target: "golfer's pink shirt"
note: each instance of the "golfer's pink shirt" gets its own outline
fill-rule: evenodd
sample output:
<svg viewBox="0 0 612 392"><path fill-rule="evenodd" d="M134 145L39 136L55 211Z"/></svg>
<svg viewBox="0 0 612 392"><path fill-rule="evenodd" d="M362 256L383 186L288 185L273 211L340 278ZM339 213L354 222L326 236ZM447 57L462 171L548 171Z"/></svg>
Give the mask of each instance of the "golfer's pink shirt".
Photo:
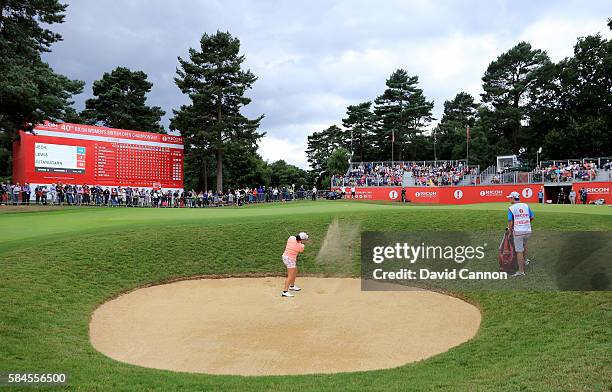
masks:
<svg viewBox="0 0 612 392"><path fill-rule="evenodd" d="M283 256L285 256L291 260L296 261L298 254L304 251L304 244L297 242L297 240L295 236L290 236L287 241L286 247Z"/></svg>

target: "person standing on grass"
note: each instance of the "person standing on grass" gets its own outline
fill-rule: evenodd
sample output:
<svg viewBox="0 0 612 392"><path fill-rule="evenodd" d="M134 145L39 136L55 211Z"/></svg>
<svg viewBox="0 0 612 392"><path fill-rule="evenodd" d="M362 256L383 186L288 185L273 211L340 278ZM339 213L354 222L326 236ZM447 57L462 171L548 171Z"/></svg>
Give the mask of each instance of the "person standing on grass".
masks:
<svg viewBox="0 0 612 392"><path fill-rule="evenodd" d="M297 274L297 260L298 254L303 252L305 247L304 242L308 240L309 236L304 232L301 232L295 236L291 236L288 238L284 252L281 259L287 268L287 276L281 296L284 297L295 297L290 291L299 291L302 289L294 285Z"/></svg>
<svg viewBox="0 0 612 392"><path fill-rule="evenodd" d="M13 199L13 203L14 205L18 205L21 192L21 187L19 182L17 182L12 188Z"/></svg>
<svg viewBox="0 0 612 392"><path fill-rule="evenodd" d="M527 257L527 242L531 234L531 222L534 218L533 212L527 204L520 202L520 196L518 192L511 192L507 198L511 199L511 205L508 210L508 229L512 234L515 247L515 251L517 255L518 267L518 271L511 276L525 276L524 267L529 265L530 261Z"/></svg>
<svg viewBox="0 0 612 392"><path fill-rule="evenodd" d="M576 193L573 188L572 188L569 193L569 199L571 204L575 204L576 202Z"/></svg>
<svg viewBox="0 0 612 392"><path fill-rule="evenodd" d="M107 206L109 205L110 193L110 191L108 187L105 187L102 193L103 195L104 205Z"/></svg>
<svg viewBox="0 0 612 392"><path fill-rule="evenodd" d="M55 183L52 183L48 188L48 200L49 204L56 204L57 196L56 187Z"/></svg>
<svg viewBox="0 0 612 392"><path fill-rule="evenodd" d="M63 184L59 183L58 182L56 186L57 204L58 204L62 205L64 202L64 188Z"/></svg>
<svg viewBox="0 0 612 392"><path fill-rule="evenodd" d="M29 205L31 193L30 184L26 182L22 187L22 205Z"/></svg>
<svg viewBox="0 0 612 392"><path fill-rule="evenodd" d="M0 182L0 205L4 205L7 201L8 187L3 181L1 184Z"/></svg>
<svg viewBox="0 0 612 392"><path fill-rule="evenodd" d="M35 202L37 205L41 204L42 190L42 186L38 185L35 188Z"/></svg>
<svg viewBox="0 0 612 392"><path fill-rule="evenodd" d="M562 187L558 195L557 204L565 204L565 193Z"/></svg>
<svg viewBox="0 0 612 392"><path fill-rule="evenodd" d="M544 191L543 187L539 189L538 196L538 203L541 204L544 202Z"/></svg>

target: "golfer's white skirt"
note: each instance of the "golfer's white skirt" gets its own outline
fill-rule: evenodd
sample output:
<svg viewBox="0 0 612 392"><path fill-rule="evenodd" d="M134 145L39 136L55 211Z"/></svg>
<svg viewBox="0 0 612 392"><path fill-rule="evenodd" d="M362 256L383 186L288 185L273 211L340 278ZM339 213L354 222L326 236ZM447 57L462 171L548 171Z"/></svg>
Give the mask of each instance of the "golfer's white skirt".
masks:
<svg viewBox="0 0 612 392"><path fill-rule="evenodd" d="M296 268L296 261L294 260L292 260L288 257L284 255L283 254L282 259L283 263L285 264L287 268Z"/></svg>

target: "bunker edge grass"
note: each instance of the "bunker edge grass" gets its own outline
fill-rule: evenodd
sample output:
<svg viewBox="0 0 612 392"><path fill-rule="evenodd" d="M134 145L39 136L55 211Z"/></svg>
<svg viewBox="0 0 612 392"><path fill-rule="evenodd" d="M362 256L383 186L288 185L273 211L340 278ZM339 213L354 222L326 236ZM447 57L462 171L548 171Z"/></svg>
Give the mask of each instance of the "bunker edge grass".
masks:
<svg viewBox="0 0 612 392"><path fill-rule="evenodd" d="M483 318L479 332L474 339L437 356L393 369L343 374L269 377L214 376L147 369L115 361L96 351L89 342L88 325L91 313L97 306L121 292L155 282L196 275L250 273L284 273L280 257L287 236L281 226L309 232L312 240L300 261L300 271L310 274L359 276L358 254L350 267L314 261L328 228L334 219L345 225L358 224L362 230L500 230L500 236L505 224L505 204L447 207L394 206L352 202L330 202L318 201L283 205L191 210L71 209L25 213L0 213L0 275L0 372L52 371L69 373L70 385L52 390L144 391L157 390L348 390L559 391L599 391L612 389L612 355L609 343L612 339L612 292L458 292L453 294L477 305L481 310ZM535 230L612 230L611 209L589 206L536 206ZM372 328L372 333L384 333L384 319Z"/></svg>

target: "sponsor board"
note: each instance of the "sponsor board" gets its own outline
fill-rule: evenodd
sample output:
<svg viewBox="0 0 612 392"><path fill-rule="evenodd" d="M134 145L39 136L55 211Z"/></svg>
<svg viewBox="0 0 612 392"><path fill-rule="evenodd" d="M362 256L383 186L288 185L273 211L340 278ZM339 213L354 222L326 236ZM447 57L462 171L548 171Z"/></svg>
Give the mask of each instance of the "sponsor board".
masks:
<svg viewBox="0 0 612 392"><path fill-rule="evenodd" d="M521 196L521 201L529 203L538 203L537 194L543 188L543 184L524 184L520 185L507 185L448 187L405 187L407 201L415 203L456 204L467 204L491 202L508 202L507 196L512 192L518 192ZM399 201L402 187L374 187L368 188L356 187L356 199ZM573 188L577 195L582 187L588 191L587 202L604 199L607 204L612 204L612 182L600 182L598 183L574 183ZM333 189L341 189L337 187Z"/></svg>
<svg viewBox="0 0 612 392"><path fill-rule="evenodd" d="M508 202L507 196L512 192L518 192L521 196L521 200L525 202L537 202L537 193L542 186L541 184L524 184L519 186L513 185L479 186L447 187L405 187L407 201L415 203L456 204L467 204L489 202ZM356 187L356 199L399 201L402 187ZM337 187L333 189L341 189Z"/></svg>
<svg viewBox="0 0 612 392"><path fill-rule="evenodd" d="M573 183L572 188L576 193L576 202L581 204L580 195L580 190L583 189L587 191L587 203L593 202L602 198L605 202L605 204L612 204L612 183L608 182L598 182L596 183Z"/></svg>

